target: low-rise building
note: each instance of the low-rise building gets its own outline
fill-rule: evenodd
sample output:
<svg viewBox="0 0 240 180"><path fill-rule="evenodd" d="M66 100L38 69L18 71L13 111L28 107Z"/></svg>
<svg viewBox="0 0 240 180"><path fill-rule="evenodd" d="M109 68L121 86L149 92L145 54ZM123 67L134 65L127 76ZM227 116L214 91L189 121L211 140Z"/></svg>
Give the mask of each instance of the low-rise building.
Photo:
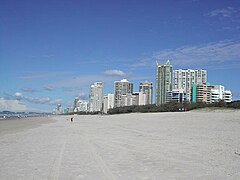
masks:
<svg viewBox="0 0 240 180"><path fill-rule="evenodd" d="M232 94L230 90L225 90L225 87L221 85L214 85L214 87L215 88L211 89L211 103L219 102L220 100L224 100L226 102L231 102L232 100Z"/></svg>

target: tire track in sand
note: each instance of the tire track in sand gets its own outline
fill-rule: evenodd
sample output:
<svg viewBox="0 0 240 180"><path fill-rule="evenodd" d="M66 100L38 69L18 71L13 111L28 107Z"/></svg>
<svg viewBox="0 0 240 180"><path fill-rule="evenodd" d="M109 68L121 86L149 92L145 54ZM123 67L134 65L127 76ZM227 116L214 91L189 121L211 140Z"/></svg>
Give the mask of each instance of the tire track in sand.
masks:
<svg viewBox="0 0 240 180"><path fill-rule="evenodd" d="M85 142L88 147L93 158L96 162L98 165L98 166L102 171L107 179L112 180L117 180L117 179L111 171L107 166L105 162L101 157L102 156L99 156L96 150L93 145L90 141L88 137L86 135L85 138Z"/></svg>
<svg viewBox="0 0 240 180"><path fill-rule="evenodd" d="M58 180L60 172L60 169L62 161L63 155L65 150L66 142L66 138L61 148L60 152L56 158L55 160L52 168L51 173L48 179L51 180Z"/></svg>

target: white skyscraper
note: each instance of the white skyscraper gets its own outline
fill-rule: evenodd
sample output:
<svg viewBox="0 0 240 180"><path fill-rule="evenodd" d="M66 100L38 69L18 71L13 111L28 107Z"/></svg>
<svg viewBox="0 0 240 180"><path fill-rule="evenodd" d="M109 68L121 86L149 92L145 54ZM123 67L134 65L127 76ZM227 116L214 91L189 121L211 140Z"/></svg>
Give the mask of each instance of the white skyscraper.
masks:
<svg viewBox="0 0 240 180"><path fill-rule="evenodd" d="M139 89L139 105L143 105L152 104L153 89L153 85L152 82L148 82L147 81L143 82L140 82Z"/></svg>
<svg viewBox="0 0 240 180"><path fill-rule="evenodd" d="M104 99L103 112L106 113L108 112L108 110L114 107L114 94L108 94L104 96Z"/></svg>
<svg viewBox="0 0 240 180"><path fill-rule="evenodd" d="M132 83L128 81L126 80L128 79L124 79L120 81L115 81L114 84L114 107L121 107L122 105L122 95L132 94L133 92L133 83Z"/></svg>
<svg viewBox="0 0 240 180"><path fill-rule="evenodd" d="M91 112L102 111L103 109L103 82L95 82L92 86L91 84L89 99L89 111Z"/></svg>
<svg viewBox="0 0 240 180"><path fill-rule="evenodd" d="M192 85L195 84L199 85L201 84L205 84L207 81L207 71L205 70L196 70L188 69L186 70L180 69L176 70L174 70L173 77L174 75L173 85L173 89L182 89L185 91L186 95L186 99L187 101L191 101L191 93Z"/></svg>

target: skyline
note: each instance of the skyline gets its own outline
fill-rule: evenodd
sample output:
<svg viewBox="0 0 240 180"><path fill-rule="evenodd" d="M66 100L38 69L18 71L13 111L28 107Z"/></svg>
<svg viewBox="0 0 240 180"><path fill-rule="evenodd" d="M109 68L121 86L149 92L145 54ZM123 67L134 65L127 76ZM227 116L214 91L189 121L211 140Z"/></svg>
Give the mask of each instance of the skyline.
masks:
<svg viewBox="0 0 240 180"><path fill-rule="evenodd" d="M2 0L0 6L1 39L0 44L0 79L1 83L0 98L0 110L7 107L12 110L31 110L50 111L54 108L56 103L60 103L64 106L72 106L75 96L86 99L89 93L91 84L101 80L105 83L104 94L113 93L113 82L125 78L134 83L134 92L138 89L139 82L147 80L154 83L154 95L156 78L155 61L164 64L169 58L174 69L206 69L208 73L208 82L223 85L233 93L233 100L240 99L240 87L238 77L240 77L240 2L235 0L220 2L215 0L210 2L194 0L174 1L130 1L100 1L53 1L43 1L39 2Z"/></svg>

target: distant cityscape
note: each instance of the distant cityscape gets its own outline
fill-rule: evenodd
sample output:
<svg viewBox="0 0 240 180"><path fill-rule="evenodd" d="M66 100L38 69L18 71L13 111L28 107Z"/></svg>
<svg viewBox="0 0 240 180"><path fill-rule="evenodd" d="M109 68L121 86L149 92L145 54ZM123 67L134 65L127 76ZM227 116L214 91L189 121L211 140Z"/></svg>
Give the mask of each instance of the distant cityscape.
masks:
<svg viewBox="0 0 240 180"><path fill-rule="evenodd" d="M207 81L207 70L201 69L180 69L174 70L169 60L164 64L158 64L156 61L156 77L155 98L155 102L156 106L168 103L173 101L179 103L190 102L194 103L199 102L203 102L208 104L218 102L222 100L226 102L232 102L232 94L230 90L226 90L224 86L220 85L212 84ZM131 106L135 105L138 106L144 105L153 104L153 83L146 81L139 83L139 91L134 93L133 88L134 84L126 79L122 79L122 80L114 82L114 92L104 95L103 91L104 87L104 82L96 82L90 86L89 99L88 101L82 100L78 97L74 98L73 107L63 108L61 104L58 104L56 108L53 110L53 114L59 114L75 112L101 112L107 114L108 110L116 107Z"/></svg>

